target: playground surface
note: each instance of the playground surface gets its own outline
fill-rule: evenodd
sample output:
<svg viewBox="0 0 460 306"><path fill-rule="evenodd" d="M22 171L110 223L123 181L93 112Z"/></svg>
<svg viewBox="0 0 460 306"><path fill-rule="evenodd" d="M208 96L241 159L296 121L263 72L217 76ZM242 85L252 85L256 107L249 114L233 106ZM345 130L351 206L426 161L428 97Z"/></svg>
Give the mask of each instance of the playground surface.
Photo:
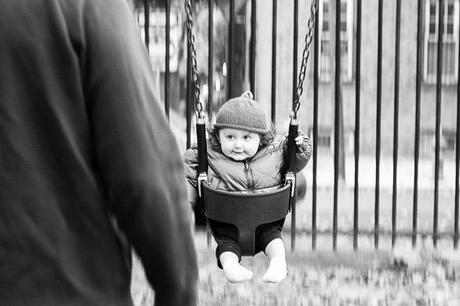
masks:
<svg viewBox="0 0 460 306"><path fill-rule="evenodd" d="M451 306L460 305L460 285L458 278L460 271L460 251L443 251L422 247L412 249L408 240L405 246L401 242L398 248L391 251L359 250L329 251L288 251L288 277L279 284L265 284L261 278L268 264L265 254L259 254L254 257L243 257L242 264L254 271L254 279L238 285L227 282L223 273L216 265L213 246L208 247L206 234L202 232L196 235L200 276L199 291L199 305L230 305L238 306L279 305L287 306L296 305L386 305L446 305ZM135 306L152 305L153 293L147 285L140 262L135 258L132 289ZM308 240L308 237L301 237L299 241Z"/></svg>
<svg viewBox="0 0 460 306"><path fill-rule="evenodd" d="M390 159L383 159L379 193L379 229L387 234L381 234L376 250L373 237L375 201L374 166L372 158L362 158L360 168L359 208L358 215L359 224L358 249L353 251L353 238L350 234L353 228L354 208L354 183L353 160L346 160L346 176L338 188L338 217L337 224L339 232L336 248L334 252L331 231L333 220L333 163L329 161L320 162L318 166L317 213L317 228L321 233L316 238L316 249L312 250L311 223L312 208L311 163L304 171L308 184L306 197L298 202L296 208L296 227L295 250L291 249L292 241L290 235L291 216L287 217L284 236L288 260L288 277L279 284L266 284L260 279L269 263L264 254L243 258L242 264L254 271L254 278L247 283L233 284L227 282L223 272L216 267L213 241L209 246L207 234L202 231L196 232L195 240L198 256L200 277L199 290L199 306L224 305L234 306L283 305L329 305L333 306L358 305L374 306L413 305L449 306L460 305L460 251L454 249L452 238L454 223L454 166L450 160L445 162L438 198L438 233L442 234L435 248L431 234L434 220L433 163L429 161L421 161L418 197L418 229L417 243L414 249L409 235L412 229L413 214L413 161L400 159L398 167L397 210L397 230L407 234L398 235L394 247L388 234L392 228L392 179ZM153 293L149 288L139 261L134 259L132 293L135 306L153 305Z"/></svg>

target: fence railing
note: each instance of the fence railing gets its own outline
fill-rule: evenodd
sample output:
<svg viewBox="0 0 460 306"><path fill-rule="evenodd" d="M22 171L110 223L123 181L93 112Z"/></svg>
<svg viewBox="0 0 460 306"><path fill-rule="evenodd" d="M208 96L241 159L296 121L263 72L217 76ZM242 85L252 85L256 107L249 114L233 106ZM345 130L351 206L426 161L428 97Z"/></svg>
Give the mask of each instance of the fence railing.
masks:
<svg viewBox="0 0 460 306"><path fill-rule="evenodd" d="M439 191L442 145L442 128L441 121L443 85L443 38L449 29L451 16L456 19L451 23L455 24L458 57L456 65L460 64L460 50L458 44L460 33L460 15L458 11L458 0L437 0L417 1L416 47L416 62L414 98L411 102L414 106L413 176L412 223L410 232L399 231L397 227L398 193L398 170L400 123L401 68L405 64L401 59L401 11L401 0L394 0L394 69L392 74L384 73L383 51L384 27L384 0L378 0L377 21L376 73L375 79L368 83L375 83L375 172L373 236L375 248L379 248L380 235L391 235L392 247L399 236L410 236L414 247L420 232L418 222L419 200L419 174L421 122L421 108L424 67L427 50L423 46L432 24L437 24L436 30L437 44L435 95L434 167L432 231L428 232L435 248L441 235L451 237L454 249L458 247L459 233L459 201L460 85L457 72L455 90L450 87L449 94L456 95L455 103L450 106L449 112L456 111L455 148L455 178L453 210L453 228L447 232L440 232L438 224L439 212ZM334 163L332 229L320 232L317 227L318 155L319 111L321 107L319 94L322 45L319 38L324 26L316 19L315 36L312 53L313 57L308 69L312 70L312 133L313 145L311 203L311 225L312 249L316 248L317 235L325 232L332 235L333 250L337 249L337 236L343 232L338 229L338 218L340 174L343 134L343 110L341 62L341 35L334 35L343 31L343 3L353 3L353 19L354 49L353 60L354 81L349 87L354 85L354 142L353 227L351 232L344 233L353 235L353 248L358 249L358 236L363 233L359 226L360 155L361 145L360 141L362 100L362 56L363 46L362 39L363 1L320 0L324 23L326 3L330 14L329 25L335 25L333 31L331 26L329 32L334 39L333 74L333 120L333 159ZM240 93L233 90L236 78L235 74L236 48L236 8L241 9L242 1L250 11L249 21L245 34L249 35L248 62L247 72L250 90L256 93L258 45L257 28L260 23L257 11L261 5L272 5L271 26L271 116L273 123L277 118L277 81L280 77L277 72L278 46L277 41L280 37L278 26L279 2L275 0L271 2L258 0L236 1L203 0L191 2L202 8L206 3L208 10L207 22L208 26L207 44L199 45L208 49L196 52L208 52L206 81L208 85L206 92L207 112L211 119L216 96L214 67L216 63L215 58L214 16L216 3L225 6L227 29L225 65L226 99ZM385 77L393 79L393 129L391 231L381 230L380 214L382 123L382 86ZM144 16L143 33L147 48L151 50L151 10L160 8L165 14L164 32L165 42L163 96L165 112L169 118L171 105L170 54L170 25L171 3L183 10L183 1L164 0L159 4L155 1L141 0L145 6L137 6L138 12L143 11ZM294 99L298 70L298 48L303 39L299 37L299 14L305 14L299 8L299 0L292 0L292 86ZM193 136L192 117L194 103L190 78L190 54L187 55L186 68L185 121L186 147L190 147ZM295 248L296 214L295 207L292 211L292 247ZM437 16L437 20L430 20L426 24L426 16Z"/></svg>

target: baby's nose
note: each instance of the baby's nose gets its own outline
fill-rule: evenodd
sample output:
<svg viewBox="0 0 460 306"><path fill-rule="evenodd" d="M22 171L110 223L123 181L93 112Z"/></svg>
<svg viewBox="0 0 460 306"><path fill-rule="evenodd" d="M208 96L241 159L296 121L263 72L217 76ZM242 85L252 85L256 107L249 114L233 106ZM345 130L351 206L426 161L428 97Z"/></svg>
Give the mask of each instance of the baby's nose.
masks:
<svg viewBox="0 0 460 306"><path fill-rule="evenodd" d="M236 139L238 140L235 140L235 147L241 147L242 145L242 141L240 139Z"/></svg>

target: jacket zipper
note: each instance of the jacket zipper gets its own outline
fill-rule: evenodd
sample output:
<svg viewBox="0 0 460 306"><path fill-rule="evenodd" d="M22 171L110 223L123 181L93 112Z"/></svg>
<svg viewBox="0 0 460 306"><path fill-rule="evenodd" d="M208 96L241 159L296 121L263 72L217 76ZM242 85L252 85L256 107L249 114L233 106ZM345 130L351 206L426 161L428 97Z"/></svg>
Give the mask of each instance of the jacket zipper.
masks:
<svg viewBox="0 0 460 306"><path fill-rule="evenodd" d="M254 190L254 182L251 171L249 164L249 162L245 160L243 163L244 163L244 170L247 181L248 189L250 190Z"/></svg>

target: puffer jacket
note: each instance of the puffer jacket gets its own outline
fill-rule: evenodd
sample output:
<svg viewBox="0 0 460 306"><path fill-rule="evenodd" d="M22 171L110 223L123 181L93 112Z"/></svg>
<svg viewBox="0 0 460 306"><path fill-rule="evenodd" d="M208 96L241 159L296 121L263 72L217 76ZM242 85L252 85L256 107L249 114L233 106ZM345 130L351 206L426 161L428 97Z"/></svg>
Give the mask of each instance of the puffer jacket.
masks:
<svg viewBox="0 0 460 306"><path fill-rule="evenodd" d="M233 160L224 155L220 149L213 149L210 143L207 144L208 162L208 184L214 188L229 191L259 192L266 191L282 183L282 172L284 164L284 155L287 149L287 138L284 136L276 135L273 141L268 145L260 149L255 156L242 162ZM197 146L193 146L185 152L184 157L185 169L188 186L189 195L192 205L196 197L198 160L198 153ZM307 164L311 156L311 144L310 140L307 136L303 136L304 138L302 145L297 148L295 173L301 171Z"/></svg>

